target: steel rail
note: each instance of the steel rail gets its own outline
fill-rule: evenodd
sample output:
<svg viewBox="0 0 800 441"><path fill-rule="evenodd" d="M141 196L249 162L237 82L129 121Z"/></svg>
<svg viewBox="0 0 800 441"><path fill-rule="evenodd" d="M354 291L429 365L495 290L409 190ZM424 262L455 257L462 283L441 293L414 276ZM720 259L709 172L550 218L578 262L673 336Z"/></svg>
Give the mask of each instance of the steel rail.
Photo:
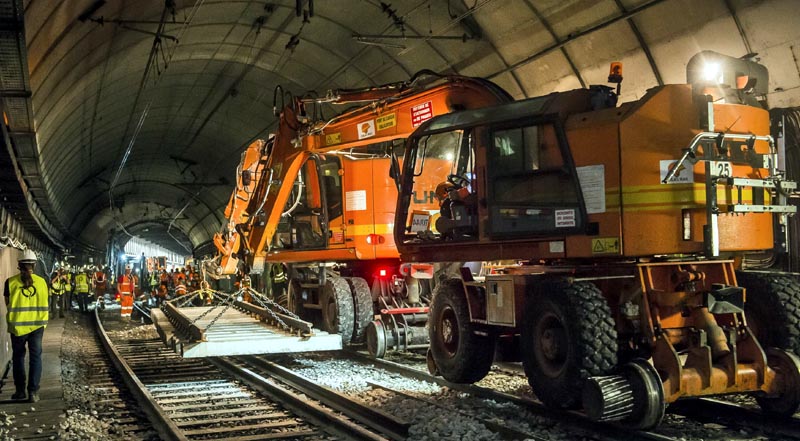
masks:
<svg viewBox="0 0 800 441"><path fill-rule="evenodd" d="M247 368L239 366L233 362L231 357L209 358L210 363L227 373L235 376L252 388L278 401L284 406L289 407L292 411L302 415L307 415L312 419L326 423L326 427L335 429L349 436L359 440L374 441L404 440L406 437L394 438L386 438L378 434L374 433L318 404L308 401L308 398L294 393L270 380ZM363 425L367 422L358 421ZM327 407L330 403L324 403Z"/></svg>
<svg viewBox="0 0 800 441"><path fill-rule="evenodd" d="M612 424L592 421L583 413L575 411L561 411L553 409L531 399L517 396L470 384L460 384L452 383L440 377L433 376L426 372L411 368L401 364L382 359L377 359L352 350L344 350L342 354L362 363L367 363L394 373L423 381L432 382L442 386L480 398L516 404L542 416L563 422L568 425L598 435L606 436L610 439L624 439L628 441L675 441L675 438L648 431L639 431Z"/></svg>
<svg viewBox="0 0 800 441"><path fill-rule="evenodd" d="M410 423L402 420L383 411L362 404L326 387L320 385L275 363L256 357L247 357L244 361L268 372L271 377L292 387L336 410L372 428L388 435L394 439L403 440L407 438Z"/></svg>
<svg viewBox="0 0 800 441"><path fill-rule="evenodd" d="M161 439L172 441L188 441L175 423L169 418L144 385L137 377L112 343L100 320L99 313L95 308L95 323L101 342L113 365L120 374L123 380L159 435Z"/></svg>

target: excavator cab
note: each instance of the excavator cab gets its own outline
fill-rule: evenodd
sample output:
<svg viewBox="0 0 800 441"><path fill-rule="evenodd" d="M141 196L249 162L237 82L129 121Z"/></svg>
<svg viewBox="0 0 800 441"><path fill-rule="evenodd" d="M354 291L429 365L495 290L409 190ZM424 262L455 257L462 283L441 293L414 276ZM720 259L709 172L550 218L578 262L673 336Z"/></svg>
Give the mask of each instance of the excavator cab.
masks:
<svg viewBox="0 0 800 441"><path fill-rule="evenodd" d="M296 177L279 223L272 248L276 250L305 250L322 249L341 241L341 235L331 234L332 223L339 223L337 230L341 229L343 211L342 206L342 179L340 173L342 166L340 158L335 155L310 155Z"/></svg>

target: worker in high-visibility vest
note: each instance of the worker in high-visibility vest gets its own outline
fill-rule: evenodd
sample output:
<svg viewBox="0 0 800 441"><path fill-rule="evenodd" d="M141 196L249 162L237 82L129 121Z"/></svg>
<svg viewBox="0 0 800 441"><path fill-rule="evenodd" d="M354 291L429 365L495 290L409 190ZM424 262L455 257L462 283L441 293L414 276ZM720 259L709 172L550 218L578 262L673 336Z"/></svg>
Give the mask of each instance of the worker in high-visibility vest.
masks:
<svg viewBox="0 0 800 441"><path fill-rule="evenodd" d="M64 312L72 310L72 303L74 291L73 287L74 283L74 279L72 269L69 265L64 269L63 276L65 281L64 286L64 295L62 299L62 308Z"/></svg>
<svg viewBox="0 0 800 441"><path fill-rule="evenodd" d="M94 295L97 300L97 304L101 309L105 309L105 294L107 286L106 285L106 275L101 266L97 264L96 270L92 276L92 285L94 289Z"/></svg>
<svg viewBox="0 0 800 441"><path fill-rule="evenodd" d="M65 317L66 303L66 285L68 284L68 280L63 269L59 269L52 278L50 284L51 288L49 305L50 315L50 319L61 318Z"/></svg>
<svg viewBox="0 0 800 441"><path fill-rule="evenodd" d="M90 302L89 287L89 275L85 272L79 272L75 277L75 290L79 307L80 312L85 313L88 311L88 303Z"/></svg>
<svg viewBox="0 0 800 441"><path fill-rule="evenodd" d="M135 275L131 274L131 265L125 265L125 273L119 276L116 289L120 299L121 311L121 315L123 318L131 316L133 309L133 303L137 280Z"/></svg>
<svg viewBox="0 0 800 441"><path fill-rule="evenodd" d="M42 370L42 339L44 330L48 322L48 313L49 292L47 282L40 276L33 274L34 267L37 260L36 254L31 250L24 250L18 261L20 274L11 277L5 281L4 290L4 297L7 308L7 317L8 331L11 335L14 385L16 390L11 398L15 400L23 400L27 397L30 402L40 401L38 393ZM25 365L26 352L29 352L29 373L26 377Z"/></svg>
<svg viewBox="0 0 800 441"><path fill-rule="evenodd" d="M174 287L176 296L181 296L187 294L186 280L186 276L183 272L182 268L177 271L173 277Z"/></svg>

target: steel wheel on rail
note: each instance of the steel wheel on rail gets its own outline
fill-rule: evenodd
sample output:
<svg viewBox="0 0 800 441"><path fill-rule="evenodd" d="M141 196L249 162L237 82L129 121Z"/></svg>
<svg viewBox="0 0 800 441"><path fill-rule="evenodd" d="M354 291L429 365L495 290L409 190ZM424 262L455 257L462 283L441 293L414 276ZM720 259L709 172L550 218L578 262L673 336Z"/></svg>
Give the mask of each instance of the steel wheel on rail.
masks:
<svg viewBox="0 0 800 441"><path fill-rule="evenodd" d="M447 380L456 383L473 383L485 377L492 365L495 343L495 337L485 332L476 333L477 329L469 320L469 313L463 285L460 279L448 279L439 284L433 293L433 301L430 309L429 332L431 354L439 373Z"/></svg>
<svg viewBox="0 0 800 441"><path fill-rule="evenodd" d="M523 364L529 383L537 397L548 406L559 408L578 408L581 402L581 395L584 382L588 377L609 374L617 364L617 336L613 317L600 290L592 283L582 282L569 284L565 280L545 284L540 291L529 296L526 301L521 338Z"/></svg>
<svg viewBox="0 0 800 441"><path fill-rule="evenodd" d="M326 332L338 334L342 337L342 342L343 346L350 344L353 334L355 321L354 316L354 307L353 300L349 285L346 280L338 276L328 275L322 288L320 296L320 302L322 310L322 326Z"/></svg>
<svg viewBox="0 0 800 441"><path fill-rule="evenodd" d="M800 406L800 358L789 352L773 348L766 351L768 364L776 373L782 390L780 394L771 396L756 395L756 400L763 411L770 414L785 417L790 417L795 414Z"/></svg>

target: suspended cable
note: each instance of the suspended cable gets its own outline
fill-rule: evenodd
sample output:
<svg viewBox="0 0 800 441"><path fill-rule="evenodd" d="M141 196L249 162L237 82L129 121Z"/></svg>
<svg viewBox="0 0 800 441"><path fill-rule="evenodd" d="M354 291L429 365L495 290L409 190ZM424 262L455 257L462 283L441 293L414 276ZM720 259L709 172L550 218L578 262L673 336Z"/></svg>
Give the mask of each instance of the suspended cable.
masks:
<svg viewBox="0 0 800 441"><path fill-rule="evenodd" d="M108 191L109 197L109 208L115 222L125 234L134 237L125 228L123 224L118 220L113 210L114 204L113 191L129 158L154 99L150 97L142 112L110 186ZM165 2L165 6L162 12L161 18L145 68L133 106L133 110L126 126L126 132L142 94L145 89L153 67L153 63L157 61L158 53L164 51L161 41L161 37L166 23L167 12L172 11L169 2ZM174 40L175 44L168 49L168 53L164 59L164 70L166 70L183 36L188 29L193 19L205 0L196 0L188 16L186 16L178 33ZM155 87L163 77L160 71L150 87Z"/></svg>

